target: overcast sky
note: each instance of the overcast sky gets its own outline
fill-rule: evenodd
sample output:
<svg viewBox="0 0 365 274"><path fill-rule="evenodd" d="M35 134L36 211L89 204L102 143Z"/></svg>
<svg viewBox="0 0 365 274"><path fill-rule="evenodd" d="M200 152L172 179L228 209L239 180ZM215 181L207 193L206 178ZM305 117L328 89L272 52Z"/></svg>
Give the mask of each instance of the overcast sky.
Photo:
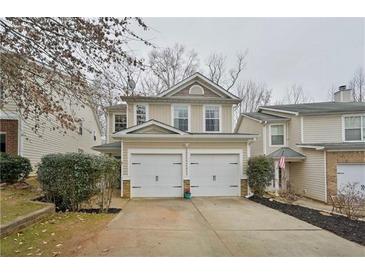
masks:
<svg viewBox="0 0 365 274"><path fill-rule="evenodd" d="M338 86L347 83L357 68L365 65L365 18L359 18L143 18L151 30L144 36L160 47L171 46L177 43L185 44L187 48L196 50L203 64L210 52L219 52L227 55L228 63L233 65L235 53L248 49L247 67L242 76L243 80L251 79L260 82L264 82L273 89L273 100L284 95L287 87L293 84L301 85L307 95L311 97L316 101L323 101L328 99L328 90L333 85Z"/></svg>

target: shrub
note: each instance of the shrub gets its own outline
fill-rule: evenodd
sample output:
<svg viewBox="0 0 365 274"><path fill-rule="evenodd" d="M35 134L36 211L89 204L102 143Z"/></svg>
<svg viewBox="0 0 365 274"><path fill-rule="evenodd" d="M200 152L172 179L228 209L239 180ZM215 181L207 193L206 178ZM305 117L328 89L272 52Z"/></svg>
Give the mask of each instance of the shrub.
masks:
<svg viewBox="0 0 365 274"><path fill-rule="evenodd" d="M99 194L102 209L108 208L111 200L112 191L108 188L113 186L119 175L119 162L111 157L90 155L81 153L67 153L65 154L51 154L43 157L38 169L38 177L47 200L56 204L56 207L61 210L68 210L75 211L79 210L82 203L88 201L92 197Z"/></svg>
<svg viewBox="0 0 365 274"><path fill-rule="evenodd" d="M255 194L262 195L264 192L266 187L270 185L270 183L274 178L274 164L273 159L265 156L258 156L249 159L248 164L247 174L248 178L248 183L251 188Z"/></svg>
<svg viewBox="0 0 365 274"><path fill-rule="evenodd" d="M357 219L364 216L365 206L365 196L360 190L360 184L358 183L349 183L340 189L339 188L338 201L341 207L341 213L345 214L348 218L353 219Z"/></svg>
<svg viewBox="0 0 365 274"><path fill-rule="evenodd" d="M29 159L26 158L21 156L7 154L5 153L0 153L0 181L3 182L12 183L20 181L24 181L29 175L32 170L32 168Z"/></svg>

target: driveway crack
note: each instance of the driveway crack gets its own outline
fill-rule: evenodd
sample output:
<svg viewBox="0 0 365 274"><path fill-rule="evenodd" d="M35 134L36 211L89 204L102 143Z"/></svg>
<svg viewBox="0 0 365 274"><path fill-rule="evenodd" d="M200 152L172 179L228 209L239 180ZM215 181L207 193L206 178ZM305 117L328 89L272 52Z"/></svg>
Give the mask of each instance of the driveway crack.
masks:
<svg viewBox="0 0 365 274"><path fill-rule="evenodd" d="M230 256L234 256L234 254L233 253L222 239L218 233L206 218L192 200L191 201L191 202L196 210L209 226L218 239L223 245L227 250L229 252Z"/></svg>

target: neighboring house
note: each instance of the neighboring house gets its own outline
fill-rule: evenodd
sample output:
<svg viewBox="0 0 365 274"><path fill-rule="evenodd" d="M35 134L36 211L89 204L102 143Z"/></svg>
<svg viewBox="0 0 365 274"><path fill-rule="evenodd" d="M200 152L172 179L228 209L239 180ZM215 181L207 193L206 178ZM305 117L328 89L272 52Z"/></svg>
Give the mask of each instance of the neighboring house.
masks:
<svg viewBox="0 0 365 274"><path fill-rule="evenodd" d="M365 103L359 103L349 102L351 91L343 87L335 94L335 102L311 103L301 104L268 106L260 107L258 112L241 114L234 132L246 132L260 135L251 146L251 155L267 155L275 158L275 179L271 187L273 189L284 189L289 185L292 190L299 194L315 199L326 202L328 194L335 195L347 182L360 182L359 189L365 192ZM284 170L278 167L278 161L281 156L285 157L286 165Z"/></svg>
<svg viewBox="0 0 365 274"><path fill-rule="evenodd" d="M33 129L35 122L34 118L30 115L27 119L23 119L14 103L9 102L1 108L0 117L0 126L1 152L5 152L11 154L20 155L29 158L34 169L44 155L52 153L77 152L94 153L96 152L90 148L101 143L101 131L99 122L95 113L88 105L83 108L79 105L73 104L67 104L67 108L78 117L82 119L77 130L73 131L68 130L64 133L57 129L52 130L58 126L57 122L51 115L48 119L44 117L41 118L39 131L36 134Z"/></svg>
<svg viewBox="0 0 365 274"><path fill-rule="evenodd" d="M233 107L240 103L240 99L200 74L196 73L167 90L156 96L130 96L121 98L127 103L108 108L107 144L93 147L95 150L121 158L122 170L122 196L127 198L134 197L182 197L184 192L191 191L193 196L245 196L247 192L246 167L249 156L248 151L249 143L254 140L255 134L233 133Z"/></svg>

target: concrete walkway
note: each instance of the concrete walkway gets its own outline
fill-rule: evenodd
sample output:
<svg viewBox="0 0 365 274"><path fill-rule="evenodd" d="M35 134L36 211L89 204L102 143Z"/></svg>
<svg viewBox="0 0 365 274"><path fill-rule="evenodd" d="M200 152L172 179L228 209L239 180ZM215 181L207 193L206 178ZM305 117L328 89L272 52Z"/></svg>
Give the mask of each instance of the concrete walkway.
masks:
<svg viewBox="0 0 365 274"><path fill-rule="evenodd" d="M349 241L285 214L250 201L246 199L236 198L195 198L191 201L179 199L147 199L124 201L123 211L95 238L86 243L80 256L365 256L365 247Z"/></svg>

